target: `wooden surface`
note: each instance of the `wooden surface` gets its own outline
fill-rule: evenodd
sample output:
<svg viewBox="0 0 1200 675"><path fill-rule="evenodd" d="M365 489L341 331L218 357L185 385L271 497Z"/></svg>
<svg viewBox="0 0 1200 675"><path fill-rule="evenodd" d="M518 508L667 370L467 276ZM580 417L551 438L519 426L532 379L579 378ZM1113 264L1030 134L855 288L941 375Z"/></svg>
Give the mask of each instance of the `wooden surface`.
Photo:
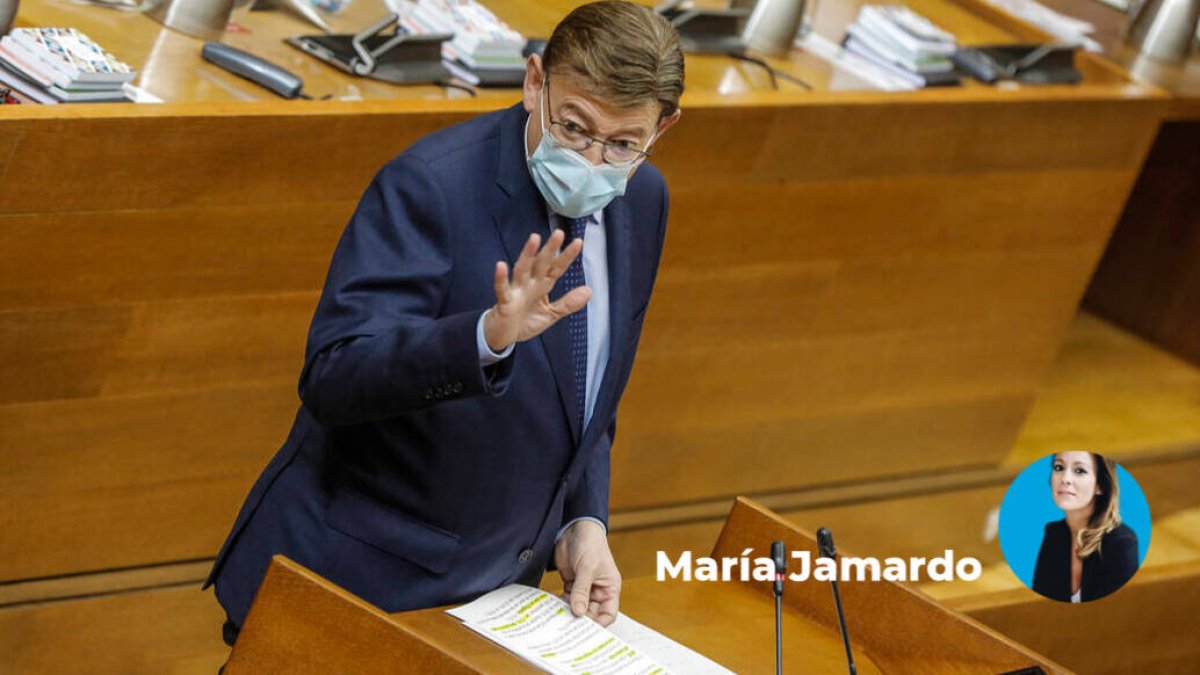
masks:
<svg viewBox="0 0 1200 675"><path fill-rule="evenodd" d="M213 675L229 653L219 636L224 613L209 594L201 593L197 584L115 594L84 600L23 605L0 610L0 672L24 675L58 675L64 673L100 673L116 675L147 675L167 673L195 675Z"/></svg>
<svg viewBox="0 0 1200 675"><path fill-rule="evenodd" d="M1200 599L1200 560L1175 565L1143 569L1119 592L1099 601L1074 605L1047 600L1027 589L977 596L953 603L954 607L991 626L1027 646L1044 654L1081 673L1108 675L1151 672L1164 675L1189 675L1195 673L1200 661L1200 634L1191 618Z"/></svg>
<svg viewBox="0 0 1200 675"><path fill-rule="evenodd" d="M1200 53L1193 49L1183 62L1171 63L1145 57L1122 39L1129 22L1127 15L1096 0L1048 0L1045 4L1063 13L1091 22L1096 29L1092 37L1102 45L1106 57L1137 79L1164 89L1172 97L1162 126L1086 295L1085 304L1090 310L1196 363L1200 363L1200 276L1195 263L1200 255L1200 200L1195 186L1200 183Z"/></svg>
<svg viewBox="0 0 1200 675"><path fill-rule="evenodd" d="M621 612L736 672L745 673L771 672L774 667L774 615L772 602L739 584L659 582L651 577L626 580L622 593ZM440 607L393 616L403 625L433 643L454 653L481 672L501 674L539 672L464 627ZM845 652L838 634L796 612L785 612L784 628L786 636L785 669L800 672L836 672L845 666ZM860 674L883 672L866 655L858 654Z"/></svg>
<svg viewBox="0 0 1200 675"><path fill-rule="evenodd" d="M1067 326L1136 167L1152 115L1143 104L1110 102L1086 105L1046 102L933 106L911 103L693 110L658 156L673 190L672 224L654 305L624 405L614 462L613 507L618 511L722 496L993 463L1004 458ZM0 578L12 579L202 557L215 551L245 491L284 435L296 404L294 389L306 326L333 242L374 167L426 130L463 117L451 113L359 115L349 110L324 117L189 115L189 126L221 128L219 146L170 117L9 121L2 127L21 150L8 155L6 175L34 178L0 183L7 211L0 215L4 404L0 405L4 538ZM85 158L98 137L129 155L117 175L59 182L48 156L67 148ZM221 172L220 147L253 148L268 136L277 150ZM328 159L310 174L294 170L325 152ZM1023 136L1003 141L986 132L1016 127ZM315 142L285 144L283 126ZM326 128L341 129L338 139L320 137ZM882 129L868 139L854 129ZM741 134L722 137L732 123Z"/></svg>
<svg viewBox="0 0 1200 675"><path fill-rule="evenodd" d="M1152 139L1165 100L1159 91L1127 81L1102 62L1085 59L1083 86L999 90L977 86L888 96L863 90L798 52L776 64L815 83L818 92L768 91L761 71L716 57L689 57L684 118L655 155L672 189L671 229L656 297L621 418L613 470L613 518L712 502L740 492L783 494L846 490L933 475L960 476L1005 460ZM434 87L394 87L345 78L277 41L310 29L285 13L235 16L255 33L227 38L298 72L315 95L360 96L365 101L285 102L198 59L199 43L141 17L55 0L25 0L19 21L27 25L77 25L142 70L141 84L172 102L162 106L96 105L21 107L0 119L0 582L13 592L63 593L52 577L90 585L89 573L203 560L215 553L249 485L288 431L306 328L335 240L373 171L421 135L516 100L515 92L495 91L475 100ZM178 617L169 587L121 626L103 625L143 591L76 601L11 605L0 616L43 632L19 664L62 663L49 618L77 608L75 645L120 645L131 655L143 644L169 645L172 621L183 621L211 644L219 625L211 598L181 590ZM912 4L970 41L1017 41L1030 33L1012 22L989 23L977 2ZM494 6L525 33L545 33L556 20L543 2ZM820 29L832 38L855 6L826 3ZM123 672L157 672L162 647ZM96 659L97 671L122 672L113 660Z"/></svg>
<svg viewBox="0 0 1200 675"><path fill-rule="evenodd" d="M613 468L613 513L723 499L734 493L773 493L994 465L1006 456L1065 331L1156 126L1161 96L1097 66L1082 87L995 89L977 87L889 96L868 92L728 91L727 60L690 56L685 118L665 139L655 158L673 190L671 224L656 296L621 415ZM340 102L225 101L198 83L188 104L26 107L0 121L0 474L0 580L12 581L206 558L216 551L246 490L285 434L292 416L305 331L333 244L372 172L416 138L512 99L462 100L419 87L394 90L405 99ZM145 44L149 19L52 0L23 2L24 22L78 23L118 52ZM928 2L918 7L967 37L1019 39L1020 28L988 27L971 5ZM513 25L536 35L554 20L524 18L533 5L514 4ZM206 81L192 53L179 83ZM292 20L284 15L262 16L264 34ZM803 70L808 57L799 54L787 62Z"/></svg>
<svg viewBox="0 0 1200 675"><path fill-rule="evenodd" d="M58 0L27 0L21 4L17 25L71 25L89 34L140 73L134 83L168 102L207 101L279 101L272 93L201 60L199 54L203 41L168 29L144 16ZM305 81L305 91L316 98L328 95L337 100L466 101L466 93L434 86L400 86L347 76L283 42L285 37L318 33L318 29L291 12L241 10L233 12L234 30L227 31L221 41L256 54L291 71ZM701 56L687 59L688 94L683 105L738 105L760 98L771 98L768 78L761 68L722 57ZM1024 25L998 18L982 0L910 0L907 5L954 32L964 44L1017 42L1035 33ZM577 2L570 0L501 0L487 5L502 19L526 35L547 38L555 25ZM837 75L822 59L797 51L788 57L768 59L772 64L805 80L820 91L852 91L868 89L865 83L845 74ZM865 0L850 0L821 7L816 31L832 40L839 40ZM387 13L378 0L351 3L343 14L328 18L336 33L356 33ZM1067 95L1120 84L1124 80L1088 56L1079 63L1089 80L1083 88L1056 87ZM511 90L480 90L480 97L494 101L513 101ZM780 93L801 99L810 98L798 86L783 82ZM926 98L955 98L961 93L953 89L927 93ZM322 107L320 103L296 100L288 105L293 108ZM967 82L966 90L990 91ZM700 0L699 5L721 6L720 2Z"/></svg>
<svg viewBox="0 0 1200 675"><path fill-rule="evenodd" d="M225 667L227 675L359 673L465 674L479 672L463 663L455 653L431 644L391 619L387 614L308 570L281 556L276 556L271 563Z"/></svg>
<svg viewBox="0 0 1200 675"><path fill-rule="evenodd" d="M1137 79L1154 85L1172 93L1173 101L1167 114L1174 119L1200 119L1200 55L1194 48L1182 62L1167 62L1143 56L1136 48L1124 42L1123 37L1129 22L1128 15L1097 0L1041 0L1043 4L1055 10L1091 23L1096 28L1091 37L1102 45L1106 56L1116 64Z"/></svg>
<svg viewBox="0 0 1200 675"><path fill-rule="evenodd" d="M847 630L852 636L852 646L868 655L882 671L890 673L996 673L1037 665L1049 673L1069 672L1048 659L900 584L885 582L845 580L839 583ZM770 541L783 540L788 551L808 551L814 561L818 556L816 540L812 535L753 502L739 496L712 552L713 557L741 557L746 549L753 549L751 556L769 555ZM827 584L810 582L788 583L784 595L784 604L803 615L815 619L832 632L837 630L837 616ZM746 587L766 601L772 596L769 584L754 584ZM837 549L841 555L854 555L840 544Z"/></svg>
<svg viewBox="0 0 1200 675"><path fill-rule="evenodd" d="M993 673L1038 664L1051 673L1068 671L959 614L942 608L918 593L887 582L842 584L858 673ZM622 595L622 612L739 673L770 672L774 664L772 603L768 584L683 582L640 578L626 582ZM845 655L825 583L789 583L785 595L785 669L812 672L838 672L845 668ZM494 673L527 672L529 668L503 658L481 638L468 632L440 608L394 615L406 627L482 671ZM755 549L751 556L766 555L762 543L784 538L790 550L815 549L815 540L751 502L740 500L733 508L712 556L741 557L745 549Z"/></svg>
<svg viewBox="0 0 1200 675"><path fill-rule="evenodd" d="M990 606L1038 600L1009 592L1023 588L1010 571L1003 579L998 545L981 540L985 513L998 504L1007 481L1029 462L1055 447L1098 447L1121 458L1146 492L1155 516L1153 542L1144 567L1122 594L1132 593L1154 567L1200 561L1200 507L1193 486L1200 482L1200 461L1172 456L1168 446L1200 446L1200 370L1085 314L1073 323L1058 357L1040 386L1037 401L1005 466L760 496L760 501L809 529L824 525L833 528L841 548L858 553L925 555L947 545L983 560L986 577L956 586L952 584L923 585L921 589L986 622ZM41 673L79 672L85 663L93 673L211 675L229 653L219 637L222 614L211 594L197 591L210 560L0 585L0 636L17 642L0 642L0 672ZM727 499L665 508L624 512L614 516L612 542L621 569L629 579L653 574L655 550L707 552L719 533L728 505ZM1073 651L1154 659L1163 649L1133 651L1125 641L1090 642L1068 639L1076 628L1069 622L1038 636L1039 649L1066 665L1074 664ZM1124 632L1141 631L1143 615L1176 627L1171 635L1190 630L1190 608L1182 611L1167 603L1121 614ZM546 576L548 587L558 592L556 575ZM1010 622L992 624L1011 636Z"/></svg>
<svg viewBox="0 0 1200 675"><path fill-rule="evenodd" d="M1200 364L1200 247L1200 133L1200 118L1164 122L1085 297L1085 305L1092 311L1160 345L1191 362Z"/></svg>

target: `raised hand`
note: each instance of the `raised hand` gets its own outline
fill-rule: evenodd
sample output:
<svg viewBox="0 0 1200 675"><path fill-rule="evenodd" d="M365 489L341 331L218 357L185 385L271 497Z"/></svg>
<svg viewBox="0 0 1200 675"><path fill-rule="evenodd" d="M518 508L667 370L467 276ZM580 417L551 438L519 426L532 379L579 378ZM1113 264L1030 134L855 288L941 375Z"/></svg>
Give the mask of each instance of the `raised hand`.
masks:
<svg viewBox="0 0 1200 675"><path fill-rule="evenodd" d="M496 264L494 279L496 304L484 319L484 335L489 347L496 352L501 352L515 342L522 342L537 336L561 319L582 308L591 297L591 290L585 286L575 288L554 302L549 301L549 291L582 251L583 239L577 239L560 252L565 235L561 229L557 229L540 249L541 237L533 233L523 248L510 277L507 263L501 261Z"/></svg>

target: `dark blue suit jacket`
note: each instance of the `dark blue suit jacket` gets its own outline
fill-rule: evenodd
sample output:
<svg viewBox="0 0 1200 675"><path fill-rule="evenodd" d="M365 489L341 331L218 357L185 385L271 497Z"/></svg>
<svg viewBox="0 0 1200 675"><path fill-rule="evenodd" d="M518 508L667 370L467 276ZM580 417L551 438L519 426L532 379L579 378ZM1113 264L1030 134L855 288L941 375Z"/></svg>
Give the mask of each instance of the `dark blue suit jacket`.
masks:
<svg viewBox="0 0 1200 675"><path fill-rule="evenodd" d="M310 331L299 391L303 403L287 440L254 485L208 578L232 621L240 627L272 554L282 553L385 610L396 611L464 601L515 580L536 584L550 561L557 531L567 521L586 514L607 521L610 452L618 403L630 373L665 234L667 191L659 171L644 163L634 175L625 194L605 208L610 279L611 351L588 428L579 430L566 321L559 322L540 337L517 345L513 356L486 369L479 366L475 327L483 311L494 304L493 271L498 259L514 263L531 232L547 233L546 205L529 176L524 147L525 111L516 106L428 135L383 168L366 191L335 252Z"/></svg>

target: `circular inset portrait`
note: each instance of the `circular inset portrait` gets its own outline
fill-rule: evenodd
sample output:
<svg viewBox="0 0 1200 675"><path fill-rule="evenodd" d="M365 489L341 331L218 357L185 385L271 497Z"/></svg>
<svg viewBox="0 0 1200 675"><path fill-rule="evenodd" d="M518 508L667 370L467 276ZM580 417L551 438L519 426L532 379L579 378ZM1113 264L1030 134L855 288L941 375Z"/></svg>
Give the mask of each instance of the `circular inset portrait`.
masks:
<svg viewBox="0 0 1200 675"><path fill-rule="evenodd" d="M1150 512L1143 492L1128 471L1101 455L1085 451L1064 451L1042 458L1025 469L1010 485L1000 509L999 540L1007 564L1026 586L1046 597L1063 602L1088 602L1109 595L1128 583L1146 556L1151 535Z"/></svg>

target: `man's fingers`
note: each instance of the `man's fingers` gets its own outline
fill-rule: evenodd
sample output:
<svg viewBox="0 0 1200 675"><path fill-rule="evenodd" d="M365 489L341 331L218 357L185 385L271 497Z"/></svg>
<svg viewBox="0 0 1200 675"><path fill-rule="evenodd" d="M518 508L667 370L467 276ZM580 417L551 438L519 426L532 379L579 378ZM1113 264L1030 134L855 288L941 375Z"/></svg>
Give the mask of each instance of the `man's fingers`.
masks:
<svg viewBox="0 0 1200 675"><path fill-rule="evenodd" d="M536 281L544 278L559 254L559 249L564 237L563 233L561 229L556 229L551 235L544 246L541 248L533 262L531 275Z"/></svg>
<svg viewBox="0 0 1200 675"><path fill-rule="evenodd" d="M497 262L494 274L494 285L495 295L498 303L502 304L508 302L509 290L508 266L504 261Z"/></svg>
<svg viewBox="0 0 1200 675"><path fill-rule="evenodd" d="M561 318L570 315L585 306L591 297L591 291L589 287L585 286L581 286L572 290L555 302L551 303L550 308L555 316Z"/></svg>
<svg viewBox="0 0 1200 675"><path fill-rule="evenodd" d="M540 236L535 233L530 236L523 248L519 257L513 269L512 283L515 285L522 285L528 281L535 258L541 242Z"/></svg>
<svg viewBox="0 0 1200 675"><path fill-rule="evenodd" d="M582 239L575 239L553 260L547 271L547 275L550 281L555 281L562 276L570 265L578 256L582 252L583 244Z"/></svg>
<svg viewBox="0 0 1200 675"><path fill-rule="evenodd" d="M613 593L610 597L600 602L592 602L588 612L600 625L607 626L611 624L616 620L619 609L619 595Z"/></svg>
<svg viewBox="0 0 1200 675"><path fill-rule="evenodd" d="M592 565L581 564L582 569L576 569L577 574L570 593L570 602L573 614L579 616L587 615L595 570Z"/></svg>

